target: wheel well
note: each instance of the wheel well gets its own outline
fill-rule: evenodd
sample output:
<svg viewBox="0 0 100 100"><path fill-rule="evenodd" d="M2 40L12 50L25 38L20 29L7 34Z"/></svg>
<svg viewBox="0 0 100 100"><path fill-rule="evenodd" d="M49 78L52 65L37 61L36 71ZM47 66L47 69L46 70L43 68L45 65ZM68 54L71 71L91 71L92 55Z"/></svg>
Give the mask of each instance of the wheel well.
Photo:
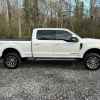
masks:
<svg viewBox="0 0 100 100"><path fill-rule="evenodd" d="M90 49L87 51L85 53L83 57L85 57L86 54L91 53L96 53L100 54L100 49L94 48L95 49Z"/></svg>
<svg viewBox="0 0 100 100"><path fill-rule="evenodd" d="M8 48L4 50L2 54L2 59L6 54L11 53L16 53L20 56L18 57L21 57L20 53L18 52L19 51L13 48Z"/></svg>

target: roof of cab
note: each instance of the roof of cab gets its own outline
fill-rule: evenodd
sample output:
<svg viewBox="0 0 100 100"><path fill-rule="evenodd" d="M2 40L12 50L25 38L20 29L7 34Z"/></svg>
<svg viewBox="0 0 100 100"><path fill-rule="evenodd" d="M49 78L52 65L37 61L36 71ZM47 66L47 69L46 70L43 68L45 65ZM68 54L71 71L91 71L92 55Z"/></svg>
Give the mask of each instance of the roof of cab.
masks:
<svg viewBox="0 0 100 100"><path fill-rule="evenodd" d="M70 30L66 28L37 28L33 29L33 31L42 30L64 30L69 32L73 34L74 33Z"/></svg>
<svg viewBox="0 0 100 100"><path fill-rule="evenodd" d="M36 28L34 29L32 30L68 30L70 29L60 28Z"/></svg>

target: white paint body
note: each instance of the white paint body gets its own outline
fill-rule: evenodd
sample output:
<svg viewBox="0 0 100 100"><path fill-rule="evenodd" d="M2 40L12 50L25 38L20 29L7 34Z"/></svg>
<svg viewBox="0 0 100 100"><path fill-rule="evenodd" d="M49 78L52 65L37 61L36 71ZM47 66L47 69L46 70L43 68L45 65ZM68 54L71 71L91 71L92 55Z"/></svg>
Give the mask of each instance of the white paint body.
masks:
<svg viewBox="0 0 100 100"><path fill-rule="evenodd" d="M20 54L22 58L26 57L29 58L31 57L42 58L40 57L45 58L83 58L84 55L88 50L96 48L94 49L100 49L100 40L98 39L90 39L86 38L85 40L85 38L83 39L78 36L74 33L67 29L51 28L41 28L37 29L34 29L32 35L32 40L28 41L8 41L6 40L0 41L0 55L1 57L4 51L5 50L9 48L12 48L17 50ZM79 42L67 42L63 40L38 40L37 37L37 31L40 30L62 30L70 32L73 36L78 38ZM80 43L84 44L83 45L83 46L80 50Z"/></svg>

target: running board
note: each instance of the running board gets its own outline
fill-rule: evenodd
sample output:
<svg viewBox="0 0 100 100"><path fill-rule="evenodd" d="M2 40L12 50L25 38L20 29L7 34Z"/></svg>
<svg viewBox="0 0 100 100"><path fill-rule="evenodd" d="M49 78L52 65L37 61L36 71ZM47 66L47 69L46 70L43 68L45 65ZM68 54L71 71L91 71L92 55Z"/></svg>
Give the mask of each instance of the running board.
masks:
<svg viewBox="0 0 100 100"><path fill-rule="evenodd" d="M56 61L69 61L80 60L80 58L28 58L28 60L36 60L39 61L37 60L43 61L41 60L53 61L53 60Z"/></svg>

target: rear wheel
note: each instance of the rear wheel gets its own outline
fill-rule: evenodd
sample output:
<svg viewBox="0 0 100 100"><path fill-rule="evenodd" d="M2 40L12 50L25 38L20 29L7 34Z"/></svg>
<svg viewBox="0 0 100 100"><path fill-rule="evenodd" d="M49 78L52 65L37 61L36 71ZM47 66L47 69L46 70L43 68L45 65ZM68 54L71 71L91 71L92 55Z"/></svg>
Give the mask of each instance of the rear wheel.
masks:
<svg viewBox="0 0 100 100"><path fill-rule="evenodd" d="M8 69L13 69L17 68L20 63L20 58L18 54L16 53L9 53L5 55L4 58L4 63L5 67L10 68Z"/></svg>
<svg viewBox="0 0 100 100"><path fill-rule="evenodd" d="M100 55L97 53L89 53L85 55L84 59L84 63L86 67L87 68L91 70L95 70L99 68L100 66Z"/></svg>

